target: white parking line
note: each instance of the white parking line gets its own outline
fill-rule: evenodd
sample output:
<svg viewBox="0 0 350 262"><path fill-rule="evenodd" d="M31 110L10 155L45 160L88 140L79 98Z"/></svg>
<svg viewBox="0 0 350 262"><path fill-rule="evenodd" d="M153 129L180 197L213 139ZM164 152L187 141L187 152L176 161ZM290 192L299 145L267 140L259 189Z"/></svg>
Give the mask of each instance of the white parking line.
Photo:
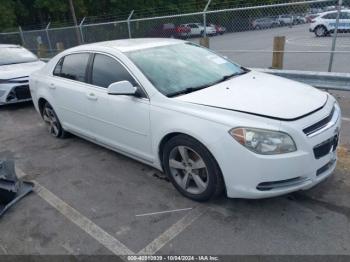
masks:
<svg viewBox="0 0 350 262"><path fill-rule="evenodd" d="M116 255L130 255L135 254L122 243L97 225L70 206L47 189L35 181L31 181L35 183L35 191L39 196L53 207L63 215L69 220L75 224L109 250ZM26 176L24 172L17 168L16 167L16 172L18 177Z"/></svg>
<svg viewBox="0 0 350 262"><path fill-rule="evenodd" d="M175 212L185 211L193 209L192 206L191 208L187 208L179 209L164 211L149 213L141 214L135 216L137 217L148 216L161 214Z"/></svg>
<svg viewBox="0 0 350 262"><path fill-rule="evenodd" d="M138 252L138 254L149 255L150 255L154 254L170 241L173 239L189 226L197 219L205 213L207 209L203 207L197 207L192 210L185 216L177 222L174 224L167 230L155 239L143 249L142 250Z"/></svg>
<svg viewBox="0 0 350 262"><path fill-rule="evenodd" d="M350 122L350 118L344 117L342 117L343 122L344 121L346 121Z"/></svg>
<svg viewBox="0 0 350 262"><path fill-rule="evenodd" d="M0 243L0 251L3 251L1 252L3 253L0 252L0 254L5 255L9 254L8 253L5 247Z"/></svg>

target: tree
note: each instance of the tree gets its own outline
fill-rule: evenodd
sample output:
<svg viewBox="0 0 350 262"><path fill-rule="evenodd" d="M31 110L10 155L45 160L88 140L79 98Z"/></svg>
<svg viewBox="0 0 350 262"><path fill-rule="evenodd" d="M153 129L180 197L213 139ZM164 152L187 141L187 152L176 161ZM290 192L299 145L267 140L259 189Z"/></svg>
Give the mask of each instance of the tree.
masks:
<svg viewBox="0 0 350 262"><path fill-rule="evenodd" d="M13 2L12 1L4 0L0 0L0 29L9 29L15 26L16 24L16 20L15 7Z"/></svg>

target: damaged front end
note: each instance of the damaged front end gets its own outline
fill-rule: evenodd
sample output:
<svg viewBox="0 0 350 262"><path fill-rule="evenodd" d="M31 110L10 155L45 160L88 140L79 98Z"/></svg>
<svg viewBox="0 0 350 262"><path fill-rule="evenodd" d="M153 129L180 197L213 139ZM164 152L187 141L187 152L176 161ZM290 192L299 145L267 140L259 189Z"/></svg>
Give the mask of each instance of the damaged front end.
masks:
<svg viewBox="0 0 350 262"><path fill-rule="evenodd" d="M8 104L24 102L31 101L31 96L29 87L29 83L28 76L23 76L25 77L21 77L9 79L0 79L0 105L3 104Z"/></svg>

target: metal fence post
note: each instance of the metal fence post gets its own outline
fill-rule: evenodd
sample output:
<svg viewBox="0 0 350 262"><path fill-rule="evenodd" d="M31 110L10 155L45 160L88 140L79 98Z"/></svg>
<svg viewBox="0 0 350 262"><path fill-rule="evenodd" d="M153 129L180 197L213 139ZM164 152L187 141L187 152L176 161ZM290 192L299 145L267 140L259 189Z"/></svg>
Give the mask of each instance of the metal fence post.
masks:
<svg viewBox="0 0 350 262"><path fill-rule="evenodd" d="M336 41L338 33L339 21L341 13L342 2L343 2L342 0L338 0L338 4L337 9L338 10L337 15L335 29L332 42L332 46L329 63L328 72L331 72L332 70L334 57L334 53L336 45Z"/></svg>
<svg viewBox="0 0 350 262"><path fill-rule="evenodd" d="M204 26L203 37L206 37L207 35L206 29L207 25L206 13L209 6L212 0L208 0L208 1L203 11L203 24Z"/></svg>
<svg viewBox="0 0 350 262"><path fill-rule="evenodd" d="M48 29L49 29L51 22L49 22L45 29L47 39L48 43L49 51L50 49L51 54L51 56L53 52L50 38Z"/></svg>
<svg viewBox="0 0 350 262"><path fill-rule="evenodd" d="M130 20L134 12L134 11L133 9L128 17L127 21L128 31L129 38L133 38L131 36L131 33Z"/></svg>
<svg viewBox="0 0 350 262"><path fill-rule="evenodd" d="M82 29L83 24L86 18L85 16L81 21L79 25L79 29L81 36L81 42L84 43L85 43L84 35Z"/></svg>
<svg viewBox="0 0 350 262"><path fill-rule="evenodd" d="M22 43L22 46L25 46L24 34L23 33L21 26L17 27L19 28L19 31Z"/></svg>

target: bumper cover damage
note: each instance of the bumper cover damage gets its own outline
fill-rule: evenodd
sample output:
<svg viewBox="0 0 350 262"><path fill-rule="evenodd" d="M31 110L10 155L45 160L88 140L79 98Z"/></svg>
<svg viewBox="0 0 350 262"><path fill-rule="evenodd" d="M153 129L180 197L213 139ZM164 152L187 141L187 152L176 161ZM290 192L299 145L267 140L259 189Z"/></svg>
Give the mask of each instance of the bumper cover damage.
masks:
<svg viewBox="0 0 350 262"><path fill-rule="evenodd" d="M30 182L25 182L18 179L15 172L15 166L13 161L6 161L0 160L0 217L11 207L17 202L32 191L34 187L34 184Z"/></svg>

